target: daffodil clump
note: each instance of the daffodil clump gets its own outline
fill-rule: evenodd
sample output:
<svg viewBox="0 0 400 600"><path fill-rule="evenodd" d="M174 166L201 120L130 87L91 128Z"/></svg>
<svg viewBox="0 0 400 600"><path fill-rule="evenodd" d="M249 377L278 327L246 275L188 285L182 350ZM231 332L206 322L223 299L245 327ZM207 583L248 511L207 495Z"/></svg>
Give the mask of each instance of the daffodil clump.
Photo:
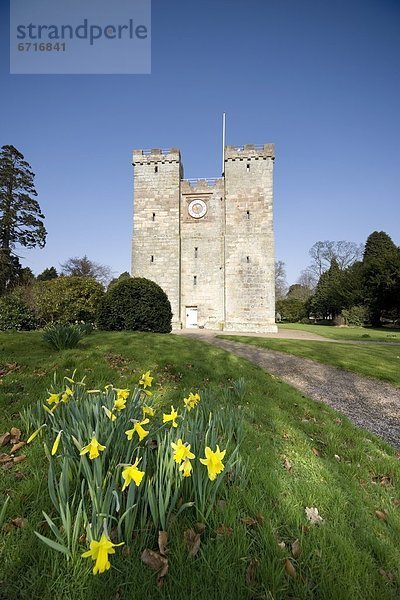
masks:
<svg viewBox="0 0 400 600"><path fill-rule="evenodd" d="M240 434L237 415L226 409L220 411L218 399L208 392L190 392L186 397L175 400L169 411L162 411L156 405L152 391L153 375L148 371L141 375L137 385L121 388L109 384L102 389L87 389L84 380L75 381L75 373L57 387L56 382L44 401L24 414L23 418L30 433L27 443L42 441L49 461L49 494L59 519L43 514L56 540L37 534L40 539L69 558L80 555L94 561L93 574L102 573L110 568L109 555L114 554L116 546L131 542L134 531L146 530L151 522L155 529L166 529L170 518L185 509L192 509L204 518L212 511L225 475L229 471L231 481L234 473L239 472L238 441ZM90 548L83 553L78 543L84 532ZM111 542L108 531L115 530L119 544Z"/></svg>

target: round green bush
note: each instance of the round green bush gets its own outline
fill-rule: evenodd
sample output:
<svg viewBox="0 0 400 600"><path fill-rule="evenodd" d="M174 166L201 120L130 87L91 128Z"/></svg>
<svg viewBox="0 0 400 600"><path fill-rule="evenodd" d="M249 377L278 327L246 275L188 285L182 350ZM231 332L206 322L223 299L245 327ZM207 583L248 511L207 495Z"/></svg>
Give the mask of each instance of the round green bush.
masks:
<svg viewBox="0 0 400 600"><path fill-rule="evenodd" d="M171 306L167 296L160 286L154 282L144 278L126 278L113 285L106 293L99 305L97 323L99 329L108 330L123 330L148 331L162 333L167 333L171 331L171 321L172 317Z"/></svg>
<svg viewBox="0 0 400 600"><path fill-rule="evenodd" d="M33 298L37 317L41 325L54 322L64 323L85 322L94 322L99 302L104 295L104 291L102 285L94 279L88 277L70 276L65 276L50 280L37 282L33 289Z"/></svg>
<svg viewBox="0 0 400 600"><path fill-rule="evenodd" d="M34 313L28 305L18 293L11 293L0 298L0 330L34 330L37 326L37 322Z"/></svg>

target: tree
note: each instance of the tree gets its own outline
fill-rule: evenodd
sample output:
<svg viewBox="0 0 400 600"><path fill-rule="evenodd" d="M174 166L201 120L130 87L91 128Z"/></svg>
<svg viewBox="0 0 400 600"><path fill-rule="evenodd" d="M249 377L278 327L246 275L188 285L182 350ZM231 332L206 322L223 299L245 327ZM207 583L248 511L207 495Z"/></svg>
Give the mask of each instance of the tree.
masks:
<svg viewBox="0 0 400 600"><path fill-rule="evenodd" d="M375 231L368 238L365 247L362 266L362 283L365 300L370 312L370 319L373 326L381 327L381 318L384 311L400 312L400 249L395 245L390 237L383 231Z"/></svg>
<svg viewBox="0 0 400 600"><path fill-rule="evenodd" d="M128 272L124 271L126 272L121 273L117 278L113 278L108 285L108 289L120 281L124 279L128 279L132 277L131 276Z"/></svg>
<svg viewBox="0 0 400 600"><path fill-rule="evenodd" d="M300 321L308 316L305 302L299 299L293 298L287 298L279 300L276 304L276 308L280 315L282 320L285 320L292 323Z"/></svg>
<svg viewBox="0 0 400 600"><path fill-rule="evenodd" d="M42 273L37 276L37 280L40 281L46 281L57 278L58 276L57 270L53 266L45 269Z"/></svg>
<svg viewBox="0 0 400 600"><path fill-rule="evenodd" d="M92 261L85 255L81 258L76 257L68 259L65 263L61 265L62 273L64 275L71 276L86 277L94 279L105 285L109 282L112 276L112 272L109 267Z"/></svg>
<svg viewBox="0 0 400 600"><path fill-rule="evenodd" d="M344 241L330 241L326 240L316 242L312 247L309 252L312 262L308 269L319 279L323 272L329 269L333 260L335 260L339 268L343 270L355 262L361 259L363 250L363 245L352 242Z"/></svg>
<svg viewBox="0 0 400 600"><path fill-rule="evenodd" d="M317 277L315 273L309 267L301 271L300 275L297 280L297 284L310 289L312 293L314 293L319 277Z"/></svg>
<svg viewBox="0 0 400 600"><path fill-rule="evenodd" d="M16 276L21 268L19 261L15 254L15 247L19 245L27 248L44 247L46 238L46 230L43 223L44 216L36 199L37 194L34 184L34 175L29 164L24 160L24 156L13 146L7 144L1 148L0 155L0 285L0 291L7 291L13 284Z"/></svg>
<svg viewBox="0 0 400 600"><path fill-rule="evenodd" d="M286 276L285 263L280 260L275 262L275 301L279 300L285 297L286 292L287 288Z"/></svg>
<svg viewBox="0 0 400 600"><path fill-rule="evenodd" d="M334 258L328 271L323 272L320 278L314 295L311 301L311 307L314 312L321 315L325 318L334 318L338 316L347 303L342 284L343 280L343 272Z"/></svg>
<svg viewBox="0 0 400 600"><path fill-rule="evenodd" d="M35 284L33 288L33 305L40 324L43 325L52 322L72 323L76 321L94 322L99 303L103 296L104 292L102 285L98 282L88 277L72 277L58 277L54 279L46 281L40 281Z"/></svg>
<svg viewBox="0 0 400 600"><path fill-rule="evenodd" d="M307 301L312 295L312 290L307 286L297 283L290 286L286 296L287 299L294 300L299 300L303 302Z"/></svg>

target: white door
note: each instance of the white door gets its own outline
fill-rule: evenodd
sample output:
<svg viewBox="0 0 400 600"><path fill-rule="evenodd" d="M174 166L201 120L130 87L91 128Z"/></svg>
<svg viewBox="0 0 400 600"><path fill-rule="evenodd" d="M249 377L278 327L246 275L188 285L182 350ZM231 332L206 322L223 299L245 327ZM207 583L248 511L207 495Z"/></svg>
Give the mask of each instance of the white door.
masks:
<svg viewBox="0 0 400 600"><path fill-rule="evenodd" d="M189 328L197 328L197 307L186 307L186 327Z"/></svg>

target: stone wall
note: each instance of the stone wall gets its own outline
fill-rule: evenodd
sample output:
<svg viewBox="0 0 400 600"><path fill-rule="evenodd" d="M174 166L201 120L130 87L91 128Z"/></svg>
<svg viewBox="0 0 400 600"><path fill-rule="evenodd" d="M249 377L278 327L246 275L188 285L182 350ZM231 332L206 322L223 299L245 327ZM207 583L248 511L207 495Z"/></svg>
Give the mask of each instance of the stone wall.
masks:
<svg viewBox="0 0 400 600"><path fill-rule="evenodd" d="M187 306L197 306L198 325L205 328L219 329L224 319L224 208L224 185L223 178L211 181L201 180L195 182L181 181L181 298L182 314L181 319L184 327L186 318L185 310ZM193 218L189 213L189 204L195 199L202 199L207 208L207 213L201 218Z"/></svg>
<svg viewBox="0 0 400 600"><path fill-rule="evenodd" d="M226 315L225 329L240 331L276 331L275 317L274 268L273 203L273 146L269 144L260 148L250 145L239 148L227 147L225 154L225 190L226 212L225 254Z"/></svg>
<svg viewBox="0 0 400 600"><path fill-rule="evenodd" d="M133 156L134 174L134 211L133 226L132 267L131 272L133 276L145 277L157 283L166 293L170 301L173 314L173 328L180 328L180 220L180 179L182 174L179 149L172 149L166 152L156 149L146 153L140 150L134 152Z"/></svg>

